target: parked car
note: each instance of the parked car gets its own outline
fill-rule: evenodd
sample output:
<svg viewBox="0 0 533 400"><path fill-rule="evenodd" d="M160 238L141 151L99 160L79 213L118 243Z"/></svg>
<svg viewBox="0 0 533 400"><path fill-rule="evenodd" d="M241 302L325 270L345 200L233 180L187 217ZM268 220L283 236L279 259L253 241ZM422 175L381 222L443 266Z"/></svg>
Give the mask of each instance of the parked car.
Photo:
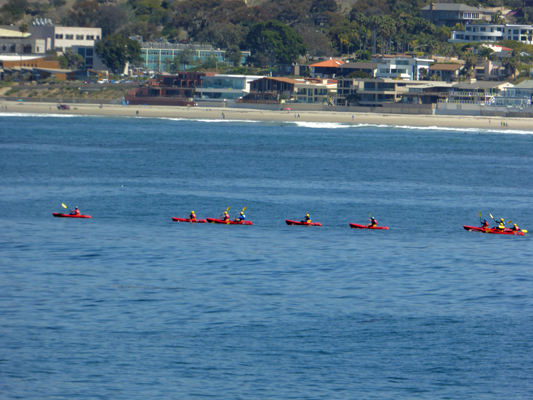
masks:
<svg viewBox="0 0 533 400"><path fill-rule="evenodd" d="M57 106L58 110L70 110L70 106L62 103Z"/></svg>
<svg viewBox="0 0 533 400"><path fill-rule="evenodd" d="M107 83L109 82L108 79L101 79L103 80L99 80L98 83L101 84Z"/></svg>

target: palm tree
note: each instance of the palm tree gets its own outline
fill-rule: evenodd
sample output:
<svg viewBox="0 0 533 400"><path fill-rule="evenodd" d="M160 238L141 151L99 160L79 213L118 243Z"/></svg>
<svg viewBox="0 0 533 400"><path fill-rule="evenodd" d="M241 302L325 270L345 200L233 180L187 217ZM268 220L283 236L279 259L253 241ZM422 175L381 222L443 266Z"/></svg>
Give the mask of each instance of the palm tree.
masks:
<svg viewBox="0 0 533 400"><path fill-rule="evenodd" d="M518 59L519 58L512 56L514 57L506 58L502 59L502 63L503 67L505 67L506 71L511 71L510 75L514 78L516 77L516 72L520 63Z"/></svg>

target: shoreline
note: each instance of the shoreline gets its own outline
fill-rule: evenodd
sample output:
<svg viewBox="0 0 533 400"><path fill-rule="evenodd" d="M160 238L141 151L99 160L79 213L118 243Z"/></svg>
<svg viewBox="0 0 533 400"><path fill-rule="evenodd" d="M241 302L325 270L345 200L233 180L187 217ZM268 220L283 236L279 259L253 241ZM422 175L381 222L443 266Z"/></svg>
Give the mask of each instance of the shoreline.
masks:
<svg viewBox="0 0 533 400"><path fill-rule="evenodd" d="M321 123L330 123L352 125L367 124L371 125L417 127L453 128L455 129L513 131L519 130L533 133L533 120L525 118L484 117L478 116L453 116L388 114L366 113L354 113L330 111L310 111L300 112L226 108L159 106L129 106L105 104L102 108L94 104L70 104L71 110L57 110L57 103L26 102L20 103L5 101L0 101L0 116L4 114L38 114L123 117L168 118L178 118L200 120L234 120L268 122L279 122L292 123L296 122ZM508 126L501 126L504 122Z"/></svg>

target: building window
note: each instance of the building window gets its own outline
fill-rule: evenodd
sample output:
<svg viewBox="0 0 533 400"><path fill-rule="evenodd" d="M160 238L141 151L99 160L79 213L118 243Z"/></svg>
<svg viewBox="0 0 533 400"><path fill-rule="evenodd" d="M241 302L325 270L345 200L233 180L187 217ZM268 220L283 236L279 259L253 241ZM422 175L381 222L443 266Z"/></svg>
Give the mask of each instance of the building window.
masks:
<svg viewBox="0 0 533 400"><path fill-rule="evenodd" d="M86 40L94 40L94 35L86 35Z"/></svg>
<svg viewBox="0 0 533 400"><path fill-rule="evenodd" d="M84 36L82 35L76 35L76 40L83 40L84 38Z"/></svg>
<svg viewBox="0 0 533 400"><path fill-rule="evenodd" d="M96 38L96 40L99 40L100 38L101 37L97 35Z"/></svg>
<svg viewBox="0 0 533 400"><path fill-rule="evenodd" d="M66 34L65 37L66 40L72 40L74 39L74 35L72 34Z"/></svg>
<svg viewBox="0 0 533 400"><path fill-rule="evenodd" d="M63 34L56 34L55 37L57 39L63 39Z"/></svg>

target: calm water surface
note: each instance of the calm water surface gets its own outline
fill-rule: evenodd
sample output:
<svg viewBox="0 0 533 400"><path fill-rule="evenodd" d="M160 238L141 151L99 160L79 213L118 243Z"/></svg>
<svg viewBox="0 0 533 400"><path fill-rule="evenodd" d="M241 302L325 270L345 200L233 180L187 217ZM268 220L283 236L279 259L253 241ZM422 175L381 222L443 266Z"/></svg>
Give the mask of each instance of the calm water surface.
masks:
<svg viewBox="0 0 533 400"><path fill-rule="evenodd" d="M479 225L479 214L516 221L521 228L533 230L533 134L525 132L468 131L317 124L276 124L230 121L221 122L119 118L0 116L0 399L183 399L196 398L253 399L470 399L533 398L533 283L531 238L481 234L462 230L462 224ZM194 210L199 217L218 217L228 206L233 217L243 208L254 226L190 225L170 220ZM51 212L62 212L61 202L93 216L91 220L54 219ZM366 223L370 212L390 231L349 230L348 222ZM323 228L285 226L284 219L301 219L307 211Z"/></svg>

